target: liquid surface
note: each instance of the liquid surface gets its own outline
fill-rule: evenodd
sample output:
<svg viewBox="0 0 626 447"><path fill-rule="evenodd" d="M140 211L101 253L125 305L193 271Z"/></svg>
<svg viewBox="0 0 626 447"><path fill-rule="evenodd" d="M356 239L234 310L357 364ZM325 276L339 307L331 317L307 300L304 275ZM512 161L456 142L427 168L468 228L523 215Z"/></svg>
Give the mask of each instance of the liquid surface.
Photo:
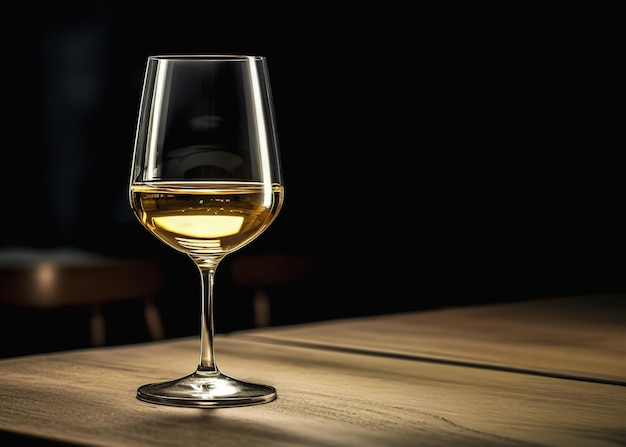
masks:
<svg viewBox="0 0 626 447"><path fill-rule="evenodd" d="M267 189L260 183L238 182L156 182L131 185L131 201L134 212L144 226L159 239L176 249L187 254L200 256L211 255L222 256L245 245L259 236L276 217L282 205L284 196L284 188L276 183Z"/></svg>

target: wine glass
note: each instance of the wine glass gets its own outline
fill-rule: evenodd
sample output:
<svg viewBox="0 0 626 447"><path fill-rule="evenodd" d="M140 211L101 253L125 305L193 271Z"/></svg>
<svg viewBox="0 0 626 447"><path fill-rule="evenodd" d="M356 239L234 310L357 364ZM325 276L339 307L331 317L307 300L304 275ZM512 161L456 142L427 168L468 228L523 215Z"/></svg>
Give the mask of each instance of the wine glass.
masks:
<svg viewBox="0 0 626 447"><path fill-rule="evenodd" d="M226 255L240 249L260 236L276 218L283 204L284 192L270 85L266 58L262 56L232 55L164 55L148 57L136 132L129 191L130 206L142 225L162 242L189 256L199 269L201 284L200 360L194 372L182 378L139 386L136 397L142 401L173 406L212 408L251 405L269 402L276 398L276 390L271 386L249 383L226 376L218 369L214 354L213 289L216 268Z"/></svg>

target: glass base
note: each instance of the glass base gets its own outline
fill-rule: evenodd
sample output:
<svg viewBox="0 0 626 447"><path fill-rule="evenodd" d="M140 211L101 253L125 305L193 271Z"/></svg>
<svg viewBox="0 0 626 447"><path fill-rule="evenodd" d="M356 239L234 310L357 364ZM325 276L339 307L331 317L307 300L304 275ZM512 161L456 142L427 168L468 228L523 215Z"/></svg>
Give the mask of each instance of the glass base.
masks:
<svg viewBox="0 0 626 447"><path fill-rule="evenodd" d="M276 390L270 386L248 383L231 378L219 372L203 372L197 371L190 375L171 381L143 385L137 389L137 398L146 402L164 405L201 408L215 408L254 405L270 402L276 398Z"/></svg>

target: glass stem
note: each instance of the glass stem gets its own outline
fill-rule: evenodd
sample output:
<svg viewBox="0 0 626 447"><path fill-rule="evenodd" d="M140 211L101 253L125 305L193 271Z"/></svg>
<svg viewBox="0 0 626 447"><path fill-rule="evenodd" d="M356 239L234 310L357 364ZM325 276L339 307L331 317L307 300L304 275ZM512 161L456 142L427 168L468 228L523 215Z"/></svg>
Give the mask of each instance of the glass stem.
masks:
<svg viewBox="0 0 626 447"><path fill-rule="evenodd" d="M214 287L215 267L202 266L200 269L202 279L201 286L202 301L200 342L201 340L200 359L198 371L219 373L215 360L214 349L214 333L213 310L213 295Z"/></svg>

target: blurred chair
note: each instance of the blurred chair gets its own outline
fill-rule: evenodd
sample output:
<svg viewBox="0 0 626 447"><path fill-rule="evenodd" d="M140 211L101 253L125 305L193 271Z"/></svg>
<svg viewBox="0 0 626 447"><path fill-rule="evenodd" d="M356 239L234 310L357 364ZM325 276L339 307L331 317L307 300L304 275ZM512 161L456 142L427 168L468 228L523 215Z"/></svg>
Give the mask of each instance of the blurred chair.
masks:
<svg viewBox="0 0 626 447"><path fill-rule="evenodd" d="M103 312L103 306L108 303L137 299L143 300L143 313L150 337L154 339L164 339L164 330L160 315L155 303L155 298L163 286L163 277L160 266L157 261L150 259L123 259L113 258L86 251L68 248L38 250L20 247L0 250L0 304L33 309L57 309L74 306L87 306L91 308L90 329L90 338L92 346L104 346L107 342L106 324Z"/></svg>
<svg viewBox="0 0 626 447"><path fill-rule="evenodd" d="M295 282L312 273L314 266L314 261L310 256L282 253L265 253L267 254L238 255L232 263L230 272L232 283L236 286L251 287L253 291L253 310L254 324L257 328L271 325L271 299L268 289L274 286L284 285Z"/></svg>

